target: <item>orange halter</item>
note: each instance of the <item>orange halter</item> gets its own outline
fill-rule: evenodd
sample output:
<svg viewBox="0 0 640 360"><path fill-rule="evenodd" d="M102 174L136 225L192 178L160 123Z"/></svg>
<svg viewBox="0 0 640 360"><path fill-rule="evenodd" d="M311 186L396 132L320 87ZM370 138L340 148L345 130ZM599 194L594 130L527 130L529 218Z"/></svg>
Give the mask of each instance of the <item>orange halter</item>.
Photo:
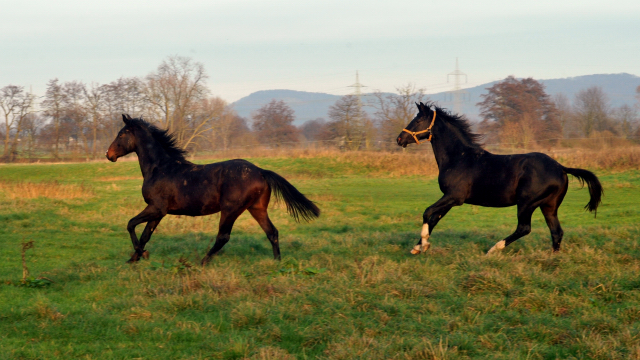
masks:
<svg viewBox="0 0 640 360"><path fill-rule="evenodd" d="M414 132L410 131L405 128L403 131L409 133L415 140L417 144L421 144L416 135L428 132L430 132L434 124L436 116L436 112L437 111L433 110L434 114L431 123L427 129L422 131ZM427 140L427 141L431 141L432 136L431 132Z"/></svg>

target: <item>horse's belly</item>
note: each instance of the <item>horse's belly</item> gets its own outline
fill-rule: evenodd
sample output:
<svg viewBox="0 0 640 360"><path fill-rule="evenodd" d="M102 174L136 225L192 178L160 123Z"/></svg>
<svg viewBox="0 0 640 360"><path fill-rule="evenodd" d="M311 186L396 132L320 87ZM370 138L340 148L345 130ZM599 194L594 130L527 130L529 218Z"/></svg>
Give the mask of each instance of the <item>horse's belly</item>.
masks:
<svg viewBox="0 0 640 360"><path fill-rule="evenodd" d="M202 197L190 196L183 196L176 199L172 198L170 199L169 204L168 214L176 215L197 216L210 215L220 211L219 203L217 199L209 199L209 201L203 201Z"/></svg>
<svg viewBox="0 0 640 360"><path fill-rule="evenodd" d="M504 193L487 191L483 193L474 194L463 202L468 204L489 207L507 207L511 206L516 205L516 201L515 196L508 196Z"/></svg>

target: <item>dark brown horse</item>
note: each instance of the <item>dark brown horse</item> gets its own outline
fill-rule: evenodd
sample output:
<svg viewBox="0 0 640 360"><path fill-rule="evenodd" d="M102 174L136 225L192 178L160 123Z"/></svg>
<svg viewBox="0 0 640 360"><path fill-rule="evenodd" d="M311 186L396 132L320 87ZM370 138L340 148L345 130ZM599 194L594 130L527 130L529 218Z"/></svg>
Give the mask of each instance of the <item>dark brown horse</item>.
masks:
<svg viewBox="0 0 640 360"><path fill-rule="evenodd" d="M308 221L319 216L320 211L316 205L302 194L286 180L272 171L261 169L249 162L239 159L204 165L196 165L184 159L185 151L176 146L176 142L173 136L141 119L135 119L123 114L124 126L108 149L106 156L110 161L115 162L117 158L133 152L137 154L143 178L142 194L148 206L140 213L128 222L127 229L130 235L134 250L129 262L134 262L149 255L144 249L152 234L164 216L168 214L176 215L201 216L221 212L218 235L214 244L201 263L206 264L229 240L234 221L247 209L264 231L272 246L275 259L280 259L280 254L277 230L268 217L267 210L272 191L285 202L288 212L297 221L301 218ZM136 225L147 222L139 241L135 232Z"/></svg>
<svg viewBox="0 0 640 360"><path fill-rule="evenodd" d="M535 153L507 155L495 155L483 149L478 142L479 136L471 132L467 121L431 104L419 103L418 114L397 137L397 144L404 147L411 143L418 143L423 139L430 141L439 170L438 182L444 196L424 211L421 238L411 252L417 254L426 251L430 245L428 240L434 228L453 206L458 206L465 203L489 207L500 207L517 206L518 225L514 233L494 245L488 253L502 249L531 231L531 218L534 211L539 207L551 232L553 251L559 251L563 235L563 231L557 216L557 211L563 200L568 188L568 173L588 184L590 199L585 208L592 212L596 211L603 193L602 187L598 179L592 172L582 169L564 167L552 158L542 153Z"/></svg>

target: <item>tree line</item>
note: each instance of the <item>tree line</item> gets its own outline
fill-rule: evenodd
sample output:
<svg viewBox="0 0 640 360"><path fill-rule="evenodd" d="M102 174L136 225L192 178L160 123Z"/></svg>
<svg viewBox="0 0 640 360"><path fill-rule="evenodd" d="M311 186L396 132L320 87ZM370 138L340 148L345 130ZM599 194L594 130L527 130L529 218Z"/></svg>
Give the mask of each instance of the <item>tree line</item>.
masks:
<svg viewBox="0 0 640 360"><path fill-rule="evenodd" d="M482 120L479 124L479 131L487 135L486 142L524 148L528 147L556 145L563 139L588 138L625 138L638 143L640 136L638 112L640 105L640 85L636 90L637 103L635 107L624 104L618 107L611 106L610 101L602 88L596 86L581 90L576 94L574 99L569 99L565 94L557 94L551 98L544 90L544 86L533 78L520 79L511 76L487 89L487 93L481 95L482 101L477 104L481 111Z"/></svg>
<svg viewBox="0 0 640 360"><path fill-rule="evenodd" d="M195 152L226 150L236 147L260 146L274 148L314 144L325 147L335 147L345 150L372 149L395 150L394 139L416 114L415 103L428 101L425 91L410 84L396 88L396 94L373 93L372 100L365 103L355 95L342 96L329 109L326 117L309 121L298 127L294 125L295 113L285 102L273 100L253 113L250 119L241 118L225 100L211 94L206 85L208 76L202 64L185 57L173 56L164 60L155 71L144 77L121 78L106 84L86 84L77 81L61 82L55 78L48 82L45 95L39 98L19 86L9 85L0 89L0 108L3 122L0 128L0 136L3 140L2 160L10 162L23 158L48 158L56 160L72 157L99 158L122 126L121 113L139 116L173 133L182 148ZM478 131L487 134L486 142L526 147L572 137L611 136L634 138L639 136L637 108L625 105L612 109L605 93L598 86L583 90L571 101L561 93L551 98L540 83L531 78L519 79L511 76L489 88L479 104L482 120L477 125ZM640 101L640 85L637 90L638 105ZM366 106L374 111L365 111Z"/></svg>

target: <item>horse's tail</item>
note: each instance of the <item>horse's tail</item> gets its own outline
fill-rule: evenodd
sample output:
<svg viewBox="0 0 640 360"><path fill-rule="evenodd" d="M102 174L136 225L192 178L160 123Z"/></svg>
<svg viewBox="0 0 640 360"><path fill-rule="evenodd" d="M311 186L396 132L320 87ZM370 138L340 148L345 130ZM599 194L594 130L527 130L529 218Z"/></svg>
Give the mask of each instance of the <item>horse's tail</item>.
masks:
<svg viewBox="0 0 640 360"><path fill-rule="evenodd" d="M603 193L603 189L601 184L599 180L595 174L587 170L575 168L571 168L563 167L563 170L567 173L572 175L577 178L580 182L583 187L585 182L587 183L590 195L590 199L589 204L585 205L585 209L595 213L594 215L597 214L597 209L601 201Z"/></svg>
<svg viewBox="0 0 640 360"><path fill-rule="evenodd" d="M283 177L272 171L261 169L262 174L268 185L274 192L277 201L283 199L286 205L288 213L297 221L299 222L301 217L306 221L310 221L320 216L320 209L312 201L307 198L285 179Z"/></svg>

